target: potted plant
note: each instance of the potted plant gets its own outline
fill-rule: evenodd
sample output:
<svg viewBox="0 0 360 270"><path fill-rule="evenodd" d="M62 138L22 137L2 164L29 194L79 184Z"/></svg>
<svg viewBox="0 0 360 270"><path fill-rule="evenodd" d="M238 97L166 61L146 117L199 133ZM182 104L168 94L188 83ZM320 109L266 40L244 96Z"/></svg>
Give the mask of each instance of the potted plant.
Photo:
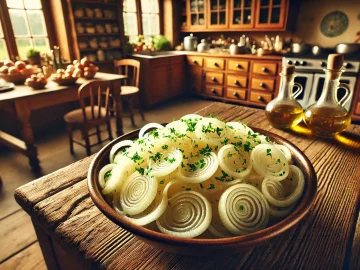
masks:
<svg viewBox="0 0 360 270"><path fill-rule="evenodd" d="M33 49L30 49L27 53L27 57L29 64L34 65L40 65L41 63L41 59L40 52L32 48Z"/></svg>

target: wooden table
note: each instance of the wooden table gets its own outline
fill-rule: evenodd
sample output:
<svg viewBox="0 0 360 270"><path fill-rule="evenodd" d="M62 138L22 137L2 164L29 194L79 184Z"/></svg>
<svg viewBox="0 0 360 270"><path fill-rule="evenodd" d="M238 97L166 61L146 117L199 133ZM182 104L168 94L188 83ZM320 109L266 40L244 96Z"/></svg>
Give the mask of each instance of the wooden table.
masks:
<svg viewBox="0 0 360 270"><path fill-rule="evenodd" d="M30 166L35 170L39 169L40 165L39 159L32 128L30 121L31 111L72 101L78 100L78 89L81 84L89 82L83 78L79 78L76 85L68 86L60 86L50 80L44 90L34 90L30 87L23 85L15 86L14 90L7 92L0 93L0 107L6 109L15 113L21 124L21 132L22 140L4 132L0 131L0 143L3 143L16 150L22 153L28 157ZM112 89L120 89L121 81L127 76L105 73L98 72L93 80L106 80L112 82ZM113 91L113 94L116 101L116 112L117 134L119 135L123 134L121 113L122 107L120 95L120 91Z"/></svg>
<svg viewBox="0 0 360 270"><path fill-rule="evenodd" d="M81 266L85 268L136 269L261 269L340 269L345 268L360 269L360 220L358 216L360 201L360 126L352 125L345 134L336 141L323 140L293 132L280 131L271 127L265 117L264 111L238 106L219 103L214 103L198 112L205 116L211 114L225 121L240 120L249 125L265 129L282 136L291 141L305 153L313 164L318 177L318 193L310 212L299 224L264 244L237 255L222 257L202 258L183 256L167 253L146 244L130 233L117 226L105 217L93 203L88 193L86 177L88 168L93 156L89 157L17 189L15 193L16 200L31 217L48 267L52 269L73 269ZM299 127L297 132L304 132Z"/></svg>

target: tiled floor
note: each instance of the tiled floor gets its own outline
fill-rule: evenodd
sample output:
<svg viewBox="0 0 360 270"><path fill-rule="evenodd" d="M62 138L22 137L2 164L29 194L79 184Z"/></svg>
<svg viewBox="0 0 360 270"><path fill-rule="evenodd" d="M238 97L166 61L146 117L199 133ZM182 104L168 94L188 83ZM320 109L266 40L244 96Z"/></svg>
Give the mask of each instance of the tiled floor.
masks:
<svg viewBox="0 0 360 270"><path fill-rule="evenodd" d="M9 149L0 150L0 172L3 182L0 192L0 269L12 269L16 266L19 269L39 269L46 268L44 264L32 225L28 216L15 201L13 195L16 188L33 180L41 176L41 174L32 174L26 158L22 155ZM69 149L68 140L64 125L62 122L56 130L52 130L36 138L43 175L50 173L85 157L85 149L80 146L75 145L75 155L70 154ZM167 103L150 110L145 111L145 122L137 113L135 120L138 127L150 122L164 123L177 119L186 114L194 112L210 104L210 101L188 98L181 98ZM136 128L131 126L129 117L124 116L124 133L128 132ZM98 151L102 145L92 148L93 153ZM115 134L115 120L112 118L113 133Z"/></svg>

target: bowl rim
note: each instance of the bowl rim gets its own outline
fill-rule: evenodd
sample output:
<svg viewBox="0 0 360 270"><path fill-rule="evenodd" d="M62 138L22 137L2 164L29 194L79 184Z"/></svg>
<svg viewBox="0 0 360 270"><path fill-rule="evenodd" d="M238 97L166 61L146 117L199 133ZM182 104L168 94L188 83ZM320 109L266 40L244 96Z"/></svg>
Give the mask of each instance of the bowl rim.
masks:
<svg viewBox="0 0 360 270"><path fill-rule="evenodd" d="M286 139L274 133L250 126L254 131L270 137L273 141L278 142L288 147L292 153L296 155L300 162L306 170L304 173L306 182L306 188L301 201L296 208L291 214L280 221L266 228L250 234L225 238L206 239L198 238L183 238L169 235L154 231L138 225L133 224L132 222L124 218L111 207L105 200L102 195L96 179L97 175L95 171L97 161L104 157L108 158L108 153L113 145L123 140L131 137L136 138L135 136L139 133L139 129L124 134L105 145L95 156L91 162L88 172L87 178L89 193L94 203L101 212L114 223L128 231L138 236L150 241L159 242L174 246L200 245L198 246L211 245L220 248L226 246L247 247L256 245L270 239L296 225L309 211L316 196L317 190L317 177L312 164L305 154L296 146Z"/></svg>

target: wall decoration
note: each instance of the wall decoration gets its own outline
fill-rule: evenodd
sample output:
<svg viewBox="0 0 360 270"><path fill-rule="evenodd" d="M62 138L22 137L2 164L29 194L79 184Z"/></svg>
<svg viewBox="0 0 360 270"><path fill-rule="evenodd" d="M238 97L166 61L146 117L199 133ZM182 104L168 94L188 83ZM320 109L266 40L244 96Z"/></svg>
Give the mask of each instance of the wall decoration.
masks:
<svg viewBox="0 0 360 270"><path fill-rule="evenodd" d="M340 11L334 11L324 15L326 16L322 19L320 27L321 33L327 37L335 37L340 35L344 33L348 27L349 21L348 17L344 12Z"/></svg>

